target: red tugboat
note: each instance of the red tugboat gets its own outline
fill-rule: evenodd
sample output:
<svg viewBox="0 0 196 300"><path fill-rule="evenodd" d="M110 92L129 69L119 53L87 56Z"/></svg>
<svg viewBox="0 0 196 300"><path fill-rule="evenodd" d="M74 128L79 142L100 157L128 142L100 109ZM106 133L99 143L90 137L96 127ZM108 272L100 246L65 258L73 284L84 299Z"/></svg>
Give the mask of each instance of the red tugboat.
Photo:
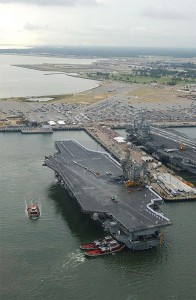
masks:
<svg viewBox="0 0 196 300"><path fill-rule="evenodd" d="M26 208L28 217L31 219L38 219L40 216L40 210L37 204L31 204L26 206L28 207Z"/></svg>
<svg viewBox="0 0 196 300"><path fill-rule="evenodd" d="M112 240L107 244L96 249L90 250L85 251L85 255L89 257L95 257L107 254L118 252L122 251L125 247L125 245L122 245L117 242L118 241Z"/></svg>
<svg viewBox="0 0 196 300"><path fill-rule="evenodd" d="M112 236L107 236L103 239L96 240L90 243L82 244L80 245L80 249L83 250L91 250L98 249L98 248L107 244L114 239L113 238Z"/></svg>

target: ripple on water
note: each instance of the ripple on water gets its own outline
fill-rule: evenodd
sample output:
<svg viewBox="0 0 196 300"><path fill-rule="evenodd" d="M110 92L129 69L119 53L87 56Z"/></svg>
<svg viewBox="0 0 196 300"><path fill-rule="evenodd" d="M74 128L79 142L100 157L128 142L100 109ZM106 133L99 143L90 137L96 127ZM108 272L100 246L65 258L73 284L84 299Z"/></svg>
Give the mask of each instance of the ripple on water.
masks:
<svg viewBox="0 0 196 300"><path fill-rule="evenodd" d="M84 263L85 259L86 259L84 255L80 250L76 250L76 251L69 253L71 254L66 255L66 256L62 264L62 268L65 269L63 268L70 269L77 268L80 264Z"/></svg>

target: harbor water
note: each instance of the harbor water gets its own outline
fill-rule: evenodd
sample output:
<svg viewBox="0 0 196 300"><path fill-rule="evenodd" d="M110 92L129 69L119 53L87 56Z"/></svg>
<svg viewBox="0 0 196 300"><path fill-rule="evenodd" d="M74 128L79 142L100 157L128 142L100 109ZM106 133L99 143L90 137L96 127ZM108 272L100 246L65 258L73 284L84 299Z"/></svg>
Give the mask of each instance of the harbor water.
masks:
<svg viewBox="0 0 196 300"><path fill-rule="evenodd" d="M54 172L43 165L45 155L49 155L55 152L54 144L56 140L73 139L94 150L101 150L100 146L82 131L55 132L51 135L23 135L19 133L0 133L0 252L0 299L5 300L47 299L88 300L105 300L110 299L117 300L168 299L189 300L196 299L195 280L195 264L196 260L195 251L196 244L195 233L195 202L179 203L165 203L162 209L165 215L171 219L173 225L164 229L164 244L155 249L149 251L133 252L127 249L117 254L104 256L94 259L85 258L83 252L78 248L81 243L100 238L105 235L100 225L82 213L78 205L60 185L55 180ZM39 220L29 220L25 213L25 204L35 202L40 204L42 213Z"/></svg>
<svg viewBox="0 0 196 300"><path fill-rule="evenodd" d="M27 55L28 56L14 55L5 55L1 54L0 57L0 98L20 97L41 96L53 95L72 94L77 93L91 89L96 87L99 85L98 81L79 78L75 77L67 76L65 73L57 72L40 71L26 68L17 67L16 65L27 65L50 64L67 64L71 65L78 64L80 65L85 64L90 64L97 59L84 59L49 57L43 57Z"/></svg>

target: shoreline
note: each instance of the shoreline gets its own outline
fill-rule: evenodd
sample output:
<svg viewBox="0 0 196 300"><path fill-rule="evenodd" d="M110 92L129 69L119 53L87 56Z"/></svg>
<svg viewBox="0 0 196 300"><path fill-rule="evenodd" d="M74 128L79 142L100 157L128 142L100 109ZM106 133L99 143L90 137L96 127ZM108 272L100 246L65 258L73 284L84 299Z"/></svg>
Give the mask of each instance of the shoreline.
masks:
<svg viewBox="0 0 196 300"><path fill-rule="evenodd" d="M69 125L65 125L63 126L51 126L51 129L54 131L68 131L77 130L75 131L81 130L81 131L83 130L88 133L88 129L86 128L90 128L93 126L79 126ZM42 128L39 126L35 127L29 126L23 125L25 126L18 125L20 126L8 125L6 126L0 126L0 132L2 133L17 132L21 132L24 128L28 128L29 130L33 128ZM169 125L166 127L160 126L156 126L159 127L168 129L171 128L195 128L196 126L196 122L195 124L189 125L178 124L178 126L176 125ZM110 125L111 129L118 130L125 130L126 128L127 127L123 125L111 124ZM102 124L97 124L98 126L102 126ZM90 135L89 132L88 134ZM153 125L155 125L154 123Z"/></svg>

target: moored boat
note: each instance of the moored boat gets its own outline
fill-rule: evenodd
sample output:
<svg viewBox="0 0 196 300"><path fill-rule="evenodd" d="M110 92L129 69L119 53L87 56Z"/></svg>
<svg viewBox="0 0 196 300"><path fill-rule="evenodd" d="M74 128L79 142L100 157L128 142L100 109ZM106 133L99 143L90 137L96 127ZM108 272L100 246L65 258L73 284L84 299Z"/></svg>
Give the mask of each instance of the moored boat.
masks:
<svg viewBox="0 0 196 300"><path fill-rule="evenodd" d="M119 243L116 241L112 241L107 244L96 249L90 250L85 251L85 255L89 257L95 257L107 254L110 254L122 251L125 247L124 243L123 245Z"/></svg>
<svg viewBox="0 0 196 300"><path fill-rule="evenodd" d="M114 240L112 236L107 236L103 239L96 240L94 241L89 243L81 244L80 247L81 250L90 250L97 249L102 246L107 245L110 241Z"/></svg>
<svg viewBox="0 0 196 300"><path fill-rule="evenodd" d="M26 208L28 217L31 219L38 219L40 216L40 210L37 204L31 204L26 206L28 207Z"/></svg>

